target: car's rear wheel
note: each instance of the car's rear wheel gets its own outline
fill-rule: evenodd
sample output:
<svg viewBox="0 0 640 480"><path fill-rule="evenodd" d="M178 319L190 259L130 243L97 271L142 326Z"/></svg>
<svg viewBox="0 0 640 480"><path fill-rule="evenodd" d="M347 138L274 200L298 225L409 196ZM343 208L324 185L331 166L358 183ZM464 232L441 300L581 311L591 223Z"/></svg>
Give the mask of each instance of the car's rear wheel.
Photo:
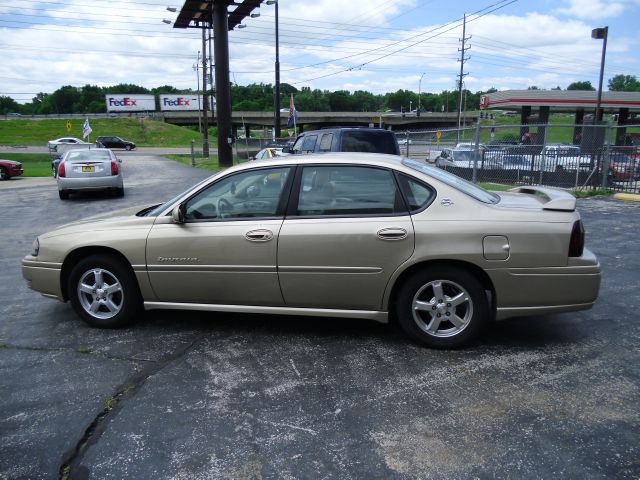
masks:
<svg viewBox="0 0 640 480"><path fill-rule="evenodd" d="M478 337L489 315L488 301L481 283L470 272L454 266L436 266L414 274L405 281L396 299L396 313L399 324L410 337L420 343L433 348L457 348L467 345Z"/></svg>
<svg viewBox="0 0 640 480"><path fill-rule="evenodd" d="M69 197L69 191L67 190L59 190L59 198L62 200L67 200Z"/></svg>
<svg viewBox="0 0 640 480"><path fill-rule="evenodd" d="M105 328L116 328L130 323L141 310L141 299L135 278L129 268L114 257L106 255L92 255L82 260L74 266L69 276L67 292L71 303L77 314L86 322L94 327Z"/></svg>
<svg viewBox="0 0 640 480"><path fill-rule="evenodd" d="M6 169L2 167L0 167L0 180L9 180L10 178L10 176Z"/></svg>
<svg viewBox="0 0 640 480"><path fill-rule="evenodd" d="M123 197L124 195L124 188L118 188L120 189L116 189L115 195L118 197Z"/></svg>

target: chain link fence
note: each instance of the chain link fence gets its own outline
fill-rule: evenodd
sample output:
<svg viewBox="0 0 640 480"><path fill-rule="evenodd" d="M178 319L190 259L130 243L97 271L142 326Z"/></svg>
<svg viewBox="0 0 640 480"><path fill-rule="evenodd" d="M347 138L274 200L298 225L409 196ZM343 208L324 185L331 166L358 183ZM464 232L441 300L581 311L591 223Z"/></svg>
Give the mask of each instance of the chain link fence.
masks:
<svg viewBox="0 0 640 480"><path fill-rule="evenodd" d="M473 128L428 130L396 132L402 155L433 164L471 181L518 185L541 185L565 188L607 188L617 191L640 193L640 124L617 127L609 125L540 124L518 125L497 125L489 121Z"/></svg>

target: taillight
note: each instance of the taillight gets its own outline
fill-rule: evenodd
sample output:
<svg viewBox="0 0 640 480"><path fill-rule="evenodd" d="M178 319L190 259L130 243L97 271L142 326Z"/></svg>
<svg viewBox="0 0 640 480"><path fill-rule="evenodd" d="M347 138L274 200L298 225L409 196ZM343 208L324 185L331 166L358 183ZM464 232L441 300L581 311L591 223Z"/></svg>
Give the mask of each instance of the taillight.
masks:
<svg viewBox="0 0 640 480"><path fill-rule="evenodd" d="M116 161L112 160L111 163L111 174L114 175L118 175L118 167Z"/></svg>
<svg viewBox="0 0 640 480"><path fill-rule="evenodd" d="M64 162L61 162L58 167L58 176L61 177L65 177L66 173L65 170L65 166Z"/></svg>
<svg viewBox="0 0 640 480"><path fill-rule="evenodd" d="M578 221L574 222L571 234L568 256L571 257L578 257L582 256L584 247L584 243L585 231L581 220L576 220Z"/></svg>

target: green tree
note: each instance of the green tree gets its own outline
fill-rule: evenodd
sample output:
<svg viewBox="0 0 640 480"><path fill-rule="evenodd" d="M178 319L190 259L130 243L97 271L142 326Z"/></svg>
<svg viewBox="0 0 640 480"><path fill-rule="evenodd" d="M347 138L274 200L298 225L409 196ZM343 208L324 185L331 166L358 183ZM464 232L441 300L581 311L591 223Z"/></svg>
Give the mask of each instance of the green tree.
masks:
<svg viewBox="0 0 640 480"><path fill-rule="evenodd" d="M640 91L640 83L634 75L624 75L620 74L615 76L608 81L608 87L610 91L624 91L631 92Z"/></svg>
<svg viewBox="0 0 640 480"><path fill-rule="evenodd" d="M53 113L61 114L74 113L74 108L79 102L81 98L81 93L79 88L67 85L62 87L54 92L51 96L51 106L53 109Z"/></svg>
<svg viewBox="0 0 640 480"><path fill-rule="evenodd" d="M20 105L12 98L8 96L0 96L0 114L5 114L14 112L19 114L20 110Z"/></svg>
<svg viewBox="0 0 640 480"><path fill-rule="evenodd" d="M595 90L590 81L576 81L578 82L574 82L567 86L567 90L593 91Z"/></svg>

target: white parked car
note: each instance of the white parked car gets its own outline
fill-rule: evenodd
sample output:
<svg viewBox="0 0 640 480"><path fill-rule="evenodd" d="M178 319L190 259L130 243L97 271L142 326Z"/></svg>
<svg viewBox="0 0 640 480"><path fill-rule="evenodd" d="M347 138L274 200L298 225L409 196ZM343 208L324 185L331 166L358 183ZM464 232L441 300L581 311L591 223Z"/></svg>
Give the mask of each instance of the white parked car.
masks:
<svg viewBox="0 0 640 480"><path fill-rule="evenodd" d="M60 145L79 144L86 144L88 143L78 138L72 137L63 137L57 139L48 141L47 145L49 150L54 152L57 151L57 147Z"/></svg>

